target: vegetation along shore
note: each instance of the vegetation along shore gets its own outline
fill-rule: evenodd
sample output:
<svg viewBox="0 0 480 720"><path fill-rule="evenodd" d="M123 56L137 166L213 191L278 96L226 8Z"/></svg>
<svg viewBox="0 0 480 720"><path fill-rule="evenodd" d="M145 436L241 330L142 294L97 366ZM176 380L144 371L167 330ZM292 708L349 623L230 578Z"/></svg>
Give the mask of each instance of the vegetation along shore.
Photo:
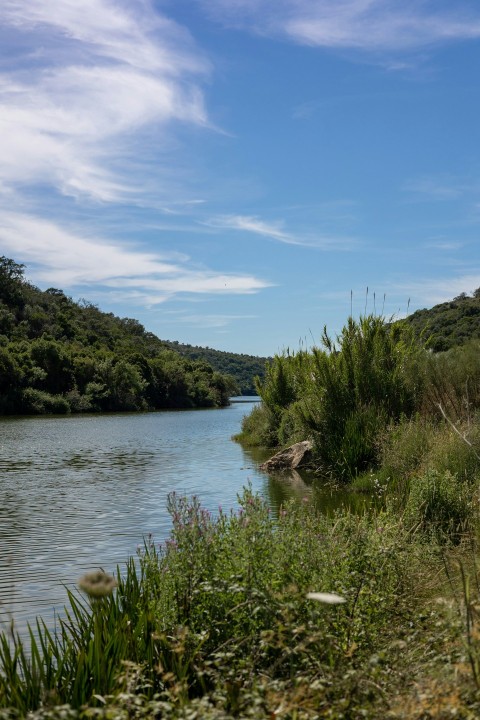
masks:
<svg viewBox="0 0 480 720"><path fill-rule="evenodd" d="M241 442L279 449L299 440L312 442L314 468L326 480L372 498L364 513L341 510L327 516L309 502L290 502L274 518L265 503L247 488L239 499L239 511L210 515L196 499L170 494L171 534L161 546L150 543L113 578L102 573L82 580L82 595L70 594L70 606L54 633L39 621L26 642L13 631L0 637L0 718L186 718L379 719L472 719L480 717L480 583L478 571L480 448L480 340L462 335L462 341L441 352L428 330L408 321L393 322L372 314L357 319L350 318L337 339L324 332L321 346L308 351L286 352L273 358L257 388L262 401L242 423ZM477 307L477 295L451 302Z"/></svg>
<svg viewBox="0 0 480 720"><path fill-rule="evenodd" d="M265 359L185 346L163 341L148 331L135 319L118 317L102 311L87 301L75 302L58 289L39 290L25 279L23 265L3 256L0 260L0 414L34 414L82 412L140 411L170 408L219 407L228 404L230 395L253 392L253 378L264 374Z"/></svg>

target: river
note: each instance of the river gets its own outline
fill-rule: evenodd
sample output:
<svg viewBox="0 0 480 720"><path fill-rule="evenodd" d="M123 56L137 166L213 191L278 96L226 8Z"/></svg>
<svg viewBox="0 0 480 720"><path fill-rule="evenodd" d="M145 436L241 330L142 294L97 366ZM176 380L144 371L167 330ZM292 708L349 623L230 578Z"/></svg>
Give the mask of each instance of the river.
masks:
<svg viewBox="0 0 480 720"><path fill-rule="evenodd" d="M50 417L0 418L0 623L4 626L13 618L19 628L39 614L47 619L63 607L66 596L65 586L72 587L83 572L99 566L110 572L129 557L150 533L160 541L169 533L170 521L166 508L167 493L197 494L207 508L214 511L221 505L227 509L235 506L237 494L246 483L265 495L267 481L254 462L230 436L239 431L242 417L252 409L252 403L241 402L219 410L168 411L151 413Z"/></svg>
<svg viewBox="0 0 480 720"><path fill-rule="evenodd" d="M0 628L5 629L13 619L20 632L39 615L51 624L56 613L61 612L66 599L66 587L73 588L83 572L100 567L111 572L135 552L149 534L159 543L168 535L171 525L166 508L167 495L173 491L188 495L197 494L205 508L215 512L220 504L226 510L237 507L237 495L248 483L275 509L291 495L307 496L311 490L300 477L273 479L258 470L258 464L266 455L249 453L230 438L240 430L242 417L252 410L251 402L233 402L225 409L157 412L153 413L14 418L0 418ZM333 500L324 493L323 501L329 503Z"/></svg>

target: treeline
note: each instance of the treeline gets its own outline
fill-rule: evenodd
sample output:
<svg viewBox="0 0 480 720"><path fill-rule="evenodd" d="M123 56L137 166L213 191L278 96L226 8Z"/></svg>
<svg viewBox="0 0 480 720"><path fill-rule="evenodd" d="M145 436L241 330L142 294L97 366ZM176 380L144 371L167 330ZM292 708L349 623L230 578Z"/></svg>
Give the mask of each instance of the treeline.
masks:
<svg viewBox="0 0 480 720"><path fill-rule="evenodd" d="M464 293L447 302L439 304L430 309L424 309L416 311L406 319L413 328L418 336L428 337L429 347L435 352L446 351L454 347L464 344L472 339L480 339L480 287L470 296Z"/></svg>
<svg viewBox="0 0 480 720"><path fill-rule="evenodd" d="M102 312L93 304L84 300L77 303L58 289L51 288L43 292L25 280L24 266L2 255L0 259L0 414L32 414L82 412L131 411L166 408L217 407L226 405L230 396L239 392L234 379L216 371L205 361L186 358L166 346L136 320Z"/></svg>
<svg viewBox="0 0 480 720"><path fill-rule="evenodd" d="M256 395L257 391L254 377L258 377L260 381L264 380L267 362L272 358L267 358L216 350L208 347L202 347L183 344L176 341L164 341L168 346L177 351L182 355L193 360L202 360L208 363L217 371L232 376L238 384L241 395Z"/></svg>
<svg viewBox="0 0 480 720"><path fill-rule="evenodd" d="M257 385L262 401L244 421L240 440L250 445L283 446L308 438L314 442L316 466L320 472L345 481L353 480L367 471L376 471L389 462L385 454L389 436L410 421L419 424L412 436L421 437L426 422L429 426L427 446L440 423L452 433L446 418L473 433L476 414L480 407L480 341L475 339L442 353L432 353L427 336L422 340L407 321L392 323L381 317L371 315L355 320L350 318L335 342L324 330L322 345L311 350L276 356L267 368L265 381Z"/></svg>

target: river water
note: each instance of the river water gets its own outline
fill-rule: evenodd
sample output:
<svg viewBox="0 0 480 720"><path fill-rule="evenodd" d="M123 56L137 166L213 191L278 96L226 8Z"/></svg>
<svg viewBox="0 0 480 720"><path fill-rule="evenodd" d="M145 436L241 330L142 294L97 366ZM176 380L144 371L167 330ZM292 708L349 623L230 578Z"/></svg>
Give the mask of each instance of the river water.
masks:
<svg viewBox="0 0 480 720"><path fill-rule="evenodd" d="M14 418L0 418L0 630L8 627L12 619L20 632L39 615L50 625L56 613L61 612L66 600L66 587L73 588L78 578L86 571L100 567L110 572L127 560L149 534L159 543L168 535L171 525L166 506L168 494L173 491L187 495L196 494L207 509L216 512L220 504L226 510L237 507L237 495L248 483L275 509L291 495L306 496L312 491L298 474L282 479L270 478L257 469L265 454L251 455L230 438L240 430L242 417L253 409L252 402L233 402L229 407L217 410L167 411L153 413ZM323 503L331 504L333 498L323 491Z"/></svg>
<svg viewBox="0 0 480 720"><path fill-rule="evenodd" d="M166 510L167 495L174 490L182 494L197 494L207 509L216 511L221 504L226 509L236 506L237 494L247 483L266 496L268 480L257 468L257 464L230 437L239 431L242 417L252 409L252 403L234 403L226 409L217 410L167 411L154 413L50 417L0 418L0 628L13 620L19 629L39 615L48 620L63 607L66 597L65 586L72 587L83 572L99 567L111 572L131 556L149 533L160 542L170 530L170 519Z"/></svg>

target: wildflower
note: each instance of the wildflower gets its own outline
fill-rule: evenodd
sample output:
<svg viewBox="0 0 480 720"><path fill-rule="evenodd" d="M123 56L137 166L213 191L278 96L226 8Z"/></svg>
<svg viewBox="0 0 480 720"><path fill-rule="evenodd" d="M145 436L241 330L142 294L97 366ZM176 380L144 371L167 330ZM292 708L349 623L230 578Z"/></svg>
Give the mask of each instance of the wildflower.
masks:
<svg viewBox="0 0 480 720"><path fill-rule="evenodd" d="M307 598L321 602L327 604L342 604L346 602L345 598L337 594L333 593L309 592L307 594Z"/></svg>
<svg viewBox="0 0 480 720"><path fill-rule="evenodd" d="M106 573L102 570L98 570L87 573L80 578L78 582L79 587L91 598L96 599L108 596L118 584L114 577Z"/></svg>

